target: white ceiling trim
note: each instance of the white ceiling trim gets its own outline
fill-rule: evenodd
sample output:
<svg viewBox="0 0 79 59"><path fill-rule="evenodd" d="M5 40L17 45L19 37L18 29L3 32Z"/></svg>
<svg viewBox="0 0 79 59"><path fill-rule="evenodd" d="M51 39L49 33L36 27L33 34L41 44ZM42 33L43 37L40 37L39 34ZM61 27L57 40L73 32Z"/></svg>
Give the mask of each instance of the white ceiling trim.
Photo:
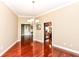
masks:
<svg viewBox="0 0 79 59"><path fill-rule="evenodd" d="M18 17L22 17L26 18L37 17L35 16L24 16L18 15Z"/></svg>
<svg viewBox="0 0 79 59"><path fill-rule="evenodd" d="M75 3L79 2L79 0L75 0L75 1L68 3L65 4L58 7L45 12L40 14L34 17L36 17L42 16L49 13L60 9L66 7Z"/></svg>
<svg viewBox="0 0 79 59"><path fill-rule="evenodd" d="M8 6L3 2L0 0L0 2L1 2L5 5L11 10L19 17L29 17L27 18L32 17L36 17L41 16L46 14L57 10L70 5L79 1L79 0L72 0L71 2L63 4L58 7L56 7L47 11L40 14L38 14L35 16L23 16L19 14L11 8L8 7L10 6Z"/></svg>
<svg viewBox="0 0 79 59"><path fill-rule="evenodd" d="M60 6L50 10L42 13L36 16L25 16L17 15L20 17L24 17L26 18L29 17L27 18L32 17L37 17L42 16L49 13L60 9L66 7L75 3L79 2L79 0L76 0L69 3L67 3L65 4Z"/></svg>
<svg viewBox="0 0 79 59"><path fill-rule="evenodd" d="M16 12L11 8L8 7L10 6L7 6L4 2L0 0L0 2L4 5L15 14L18 16L21 16L16 13L18 12Z"/></svg>

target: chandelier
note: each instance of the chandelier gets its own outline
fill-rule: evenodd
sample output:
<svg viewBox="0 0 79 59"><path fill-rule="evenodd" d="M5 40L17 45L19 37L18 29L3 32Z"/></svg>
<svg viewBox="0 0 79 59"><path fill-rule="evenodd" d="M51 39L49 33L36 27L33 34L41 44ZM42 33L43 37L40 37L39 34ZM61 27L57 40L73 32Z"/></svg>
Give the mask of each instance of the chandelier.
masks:
<svg viewBox="0 0 79 59"><path fill-rule="evenodd" d="M27 20L27 22L32 23L38 23L39 21L37 18L36 20L34 16L33 16ZM36 1L34 0L32 2L32 12L34 12L35 4Z"/></svg>

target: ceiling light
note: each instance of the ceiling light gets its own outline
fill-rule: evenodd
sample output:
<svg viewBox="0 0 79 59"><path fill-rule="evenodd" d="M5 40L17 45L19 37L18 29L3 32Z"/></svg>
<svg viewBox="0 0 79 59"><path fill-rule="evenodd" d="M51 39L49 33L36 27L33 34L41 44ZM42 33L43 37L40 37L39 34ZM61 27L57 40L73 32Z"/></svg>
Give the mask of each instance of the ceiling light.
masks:
<svg viewBox="0 0 79 59"><path fill-rule="evenodd" d="M30 21L33 22L34 22L34 18L31 18Z"/></svg>
<svg viewBox="0 0 79 59"><path fill-rule="evenodd" d="M38 20L34 21L37 23L40 21Z"/></svg>
<svg viewBox="0 0 79 59"><path fill-rule="evenodd" d="M30 23L31 21L32 20L28 20L26 21Z"/></svg>

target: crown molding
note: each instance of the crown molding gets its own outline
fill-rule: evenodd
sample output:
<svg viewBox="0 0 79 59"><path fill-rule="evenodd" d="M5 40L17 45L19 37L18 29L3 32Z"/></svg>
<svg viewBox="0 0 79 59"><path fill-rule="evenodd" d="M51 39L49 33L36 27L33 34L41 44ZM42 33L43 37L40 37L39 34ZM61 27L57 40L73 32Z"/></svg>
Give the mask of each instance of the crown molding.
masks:
<svg viewBox="0 0 79 59"><path fill-rule="evenodd" d="M26 16L18 15L18 17L29 18L34 16Z"/></svg>
<svg viewBox="0 0 79 59"><path fill-rule="evenodd" d="M47 11L42 13L35 16L24 16L20 15L11 8L9 8L9 6L7 5L1 0L0 2L2 3L7 7L8 7L8 9L12 11L13 13L19 17L28 17L26 18L33 17L38 17L49 13L60 9L73 4L74 3L79 2L79 0L73 0L75 1L72 0L72 2L61 5L60 6Z"/></svg>
<svg viewBox="0 0 79 59"><path fill-rule="evenodd" d="M60 6L47 11L36 16L37 17L45 15L51 12L53 12L62 8L66 7L75 3L79 2L79 0L74 0L76 1L73 1L69 3L64 4Z"/></svg>
<svg viewBox="0 0 79 59"><path fill-rule="evenodd" d="M9 8L9 6L1 0L0 2L5 6L13 13L17 16L18 16L17 12L16 12L11 8Z"/></svg>

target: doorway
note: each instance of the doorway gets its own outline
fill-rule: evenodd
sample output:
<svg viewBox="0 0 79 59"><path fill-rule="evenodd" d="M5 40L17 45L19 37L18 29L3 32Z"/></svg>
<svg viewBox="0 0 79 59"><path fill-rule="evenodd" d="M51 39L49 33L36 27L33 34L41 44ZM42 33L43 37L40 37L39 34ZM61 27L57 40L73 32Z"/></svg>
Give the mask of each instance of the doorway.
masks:
<svg viewBox="0 0 79 59"><path fill-rule="evenodd" d="M33 26L30 24L21 24L21 56L27 57L26 56L30 57L33 56L33 44L32 46L33 40ZM28 51L30 51L29 55L28 53L27 50ZM26 55L25 56L25 54L26 54Z"/></svg>
<svg viewBox="0 0 79 59"><path fill-rule="evenodd" d="M46 57L50 55L52 52L52 22L48 22L44 23L44 56L46 56Z"/></svg>
<svg viewBox="0 0 79 59"><path fill-rule="evenodd" d="M30 24L21 24L21 44L30 43L28 42L33 42L33 26Z"/></svg>

